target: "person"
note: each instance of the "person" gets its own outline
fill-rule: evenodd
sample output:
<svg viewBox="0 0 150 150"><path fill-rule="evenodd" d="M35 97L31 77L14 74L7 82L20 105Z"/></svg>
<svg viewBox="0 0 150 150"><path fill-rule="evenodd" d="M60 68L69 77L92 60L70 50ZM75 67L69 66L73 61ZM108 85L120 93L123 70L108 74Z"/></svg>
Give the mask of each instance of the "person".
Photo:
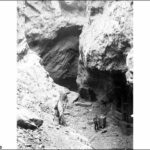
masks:
<svg viewBox="0 0 150 150"><path fill-rule="evenodd" d="M99 130L100 128L104 129L106 126L106 116L102 115L101 115L99 119L98 117Z"/></svg>
<svg viewBox="0 0 150 150"><path fill-rule="evenodd" d="M102 128L101 120L102 119L98 118L98 129Z"/></svg>
<svg viewBox="0 0 150 150"><path fill-rule="evenodd" d="M99 121L97 114L93 120L94 124L94 128L96 132L99 130L99 126L98 119Z"/></svg>

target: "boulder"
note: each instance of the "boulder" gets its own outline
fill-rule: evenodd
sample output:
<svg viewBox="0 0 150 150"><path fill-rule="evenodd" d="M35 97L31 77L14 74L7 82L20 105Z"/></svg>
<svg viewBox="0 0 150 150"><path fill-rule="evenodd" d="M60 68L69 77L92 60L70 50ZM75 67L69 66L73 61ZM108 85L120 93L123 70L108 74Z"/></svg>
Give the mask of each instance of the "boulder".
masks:
<svg viewBox="0 0 150 150"><path fill-rule="evenodd" d="M42 119L41 119L36 115L32 112L26 109L22 108L23 109L19 109L17 113L17 126L25 129L29 129L34 130L40 127L41 125L42 127L43 121Z"/></svg>
<svg viewBox="0 0 150 150"><path fill-rule="evenodd" d="M81 58L85 66L89 68L96 68L101 71L106 71L117 70L126 71L127 68L126 59L127 54L129 53L133 46L133 13L132 2L130 1L117 1L109 2L111 1L106 1L104 6L103 7L104 10L102 14L100 13L94 18L90 17L91 20L92 18L92 23L87 25L84 27L80 37L80 48Z"/></svg>
<svg viewBox="0 0 150 150"><path fill-rule="evenodd" d="M71 91L68 95L67 93L68 104L66 105L71 105L76 101L78 100L79 96L79 94L75 92Z"/></svg>

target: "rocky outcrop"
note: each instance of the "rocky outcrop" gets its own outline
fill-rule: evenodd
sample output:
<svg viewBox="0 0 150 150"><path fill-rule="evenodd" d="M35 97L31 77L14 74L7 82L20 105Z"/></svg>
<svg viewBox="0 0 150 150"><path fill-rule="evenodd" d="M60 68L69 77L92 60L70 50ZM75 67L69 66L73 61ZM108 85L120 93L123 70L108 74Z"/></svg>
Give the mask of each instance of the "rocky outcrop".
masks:
<svg viewBox="0 0 150 150"><path fill-rule="evenodd" d="M71 78L75 78L77 75L77 70L78 62L79 52L78 48L79 38L75 36L70 36L66 38L65 38L60 41L49 51L43 56L42 61L42 65L44 65L46 70L47 70L52 78L56 81L57 81L60 79Z"/></svg>
<svg viewBox="0 0 150 150"><path fill-rule="evenodd" d="M18 108L17 115L17 142L18 148L23 149L29 148L36 149L40 149L44 147L48 149L51 148L53 149L66 148L66 149L75 148L91 149L90 145L79 140L84 140L76 133L72 134L72 132L68 129L63 130L57 128L61 128L58 123L54 121L54 117L55 113L54 108L59 102L59 110L65 110L63 106L67 104L67 99L61 99L60 92L63 95L71 94L71 92L66 88L60 86L54 83L52 78L48 74L45 70L40 64L40 57L34 52L29 49L27 53L22 59L22 60L17 63L17 108ZM73 99L69 98L68 100L70 101Z"/></svg>
<svg viewBox="0 0 150 150"><path fill-rule="evenodd" d="M17 2L21 5L18 5L19 19L22 21L19 21L18 26L19 27L18 32L19 36L18 42L22 37L24 31L25 35L29 48L34 51L42 58L40 62L45 68L49 73L52 78L57 82L61 84L61 80L69 79L73 79L75 83L75 81L77 74L78 63L79 49L78 50L79 44L79 36L81 32L83 24L86 22L85 14L86 8L85 2L76 2L68 3L64 1L29 1L27 0L23 6L23 2ZM22 27L25 31L21 30Z"/></svg>
<svg viewBox="0 0 150 150"><path fill-rule="evenodd" d="M129 84L133 86L133 49L128 53L126 61L128 69L128 71L126 73L126 78Z"/></svg>
<svg viewBox="0 0 150 150"><path fill-rule="evenodd" d="M96 15L95 18L90 17L91 23L84 27L83 31L80 37L80 50L83 55L81 55L83 61L85 66L89 68L97 68L98 70L105 71L110 71L117 70L126 71L127 66L126 63L126 57L128 53L132 47L133 37L132 25L133 17L132 2L121 2L116 1L112 2L106 2L103 8L104 9L103 14Z"/></svg>
<svg viewBox="0 0 150 150"><path fill-rule="evenodd" d="M121 108L122 102L120 102L121 98L124 103L127 99L131 99L128 101L133 101L133 98L127 98L128 93L132 95L132 92L129 92L127 83L128 81L132 84L133 65L132 60L131 50L133 46L133 7L132 9L133 1L108 1L104 2L100 1L90 2L89 3L88 9L89 19L88 23L84 25L81 35L80 34L79 53L80 53L79 58L78 72L77 83L79 88L80 96L87 100L88 99L92 100L96 99L100 101L102 100L107 102L118 101L116 102Z"/></svg>
<svg viewBox="0 0 150 150"><path fill-rule="evenodd" d="M104 9L103 14L98 14L100 15L95 16L95 18L90 17L91 23L85 26L81 35L80 42L80 48L81 58L85 66L89 68L97 68L98 70L105 71L110 71L117 70L126 71L127 66L126 63L126 57L128 53L132 47L133 38L132 23L132 10L132 2L118 2L114 1L116 2L106 2L102 9Z"/></svg>
<svg viewBox="0 0 150 150"><path fill-rule="evenodd" d="M128 56L132 47L133 34L132 27L132 12L133 14L132 6L133 2L117 1L109 2L97 1L80 2L50 1L27 1L22 5L18 5L18 15L22 23L17 25L21 28L25 24L25 38L30 49L36 52L41 57L40 62L49 73L56 83L63 85L71 89L72 85L77 90L75 83L76 77L78 74L77 82L81 97L84 95L86 99L93 100L106 98L106 92L110 91L114 86L114 76L123 76L126 74L125 80L132 82L132 68L129 62L132 58ZM24 54L25 55L27 50L24 50L19 56L20 60ZM24 36L18 36L18 42L22 38ZM22 35L19 29L17 34ZM82 34L81 32L83 26Z"/></svg>
<svg viewBox="0 0 150 150"><path fill-rule="evenodd" d="M17 113L17 126L21 127L21 128L34 130L38 128L43 124L43 120L42 120L37 116L33 113L27 110L28 109L21 108L23 109L19 109Z"/></svg>
<svg viewBox="0 0 150 150"><path fill-rule="evenodd" d="M25 2L23 1L21 1L17 3L17 44L19 45L21 41L25 38L25 33L24 35L25 31L25 18L24 14L25 8Z"/></svg>
<svg viewBox="0 0 150 150"><path fill-rule="evenodd" d="M18 1L17 13L18 11L17 16L17 61L20 61L27 53L29 49L28 45L26 41L25 34L25 18L23 14L24 14L25 8L24 1L20 1L19 3Z"/></svg>
<svg viewBox="0 0 150 150"><path fill-rule="evenodd" d="M71 91L73 92L70 92L67 96L68 101L67 106L71 106L74 102L78 100L79 96L79 94L75 92Z"/></svg>
<svg viewBox="0 0 150 150"><path fill-rule="evenodd" d="M17 51L17 60L18 62L24 58L24 57L27 53L29 49L29 47L27 43L25 38L21 40L21 42L16 46L18 46Z"/></svg>

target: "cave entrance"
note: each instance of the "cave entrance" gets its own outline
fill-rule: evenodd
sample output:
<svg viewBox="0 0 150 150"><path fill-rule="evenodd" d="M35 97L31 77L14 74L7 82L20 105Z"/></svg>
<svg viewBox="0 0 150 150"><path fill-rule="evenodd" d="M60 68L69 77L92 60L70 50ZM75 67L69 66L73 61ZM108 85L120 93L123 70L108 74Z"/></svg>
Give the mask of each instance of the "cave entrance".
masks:
<svg viewBox="0 0 150 150"><path fill-rule="evenodd" d="M133 91L132 87L127 84L126 79L125 73L119 72L114 72L116 73L112 73L112 77L114 86L114 92L113 90L114 96L114 103L116 110L117 111L121 113L122 114L122 118L124 121L128 121L129 118L132 113L133 115Z"/></svg>
<svg viewBox="0 0 150 150"><path fill-rule="evenodd" d="M89 92L90 100L94 102L95 101L97 101L96 95L94 91L91 89L89 89L88 92Z"/></svg>
<svg viewBox="0 0 150 150"><path fill-rule="evenodd" d="M78 89L76 81L76 77L67 77L67 78L55 81L55 83L56 83L69 89L69 90L77 92Z"/></svg>
<svg viewBox="0 0 150 150"><path fill-rule="evenodd" d="M95 93L92 89L88 87L89 88L83 87L85 88L81 88L78 90L81 98L87 101L92 101L93 102L97 100L96 98L96 94Z"/></svg>

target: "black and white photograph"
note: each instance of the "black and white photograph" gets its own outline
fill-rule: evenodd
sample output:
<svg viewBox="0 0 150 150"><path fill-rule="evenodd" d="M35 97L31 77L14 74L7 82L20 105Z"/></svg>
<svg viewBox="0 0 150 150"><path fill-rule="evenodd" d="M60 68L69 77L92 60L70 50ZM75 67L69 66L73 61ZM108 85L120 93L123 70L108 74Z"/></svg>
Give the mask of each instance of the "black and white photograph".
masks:
<svg viewBox="0 0 150 150"><path fill-rule="evenodd" d="M27 1L18 1L17 6L17 145L18 149L112 149L133 148L133 46L133 1L69 1L52 1L48 0L36 1L25 0Z"/></svg>
<svg viewBox="0 0 150 150"><path fill-rule="evenodd" d="M122 0L21 0L15 1L0 1L0 39L1 43L0 68L1 68L0 81L0 149L101 149L149 149L150 130L149 107L149 86L150 80L149 63L149 57L147 45L149 45L150 25L148 11L150 6L146 1Z"/></svg>

